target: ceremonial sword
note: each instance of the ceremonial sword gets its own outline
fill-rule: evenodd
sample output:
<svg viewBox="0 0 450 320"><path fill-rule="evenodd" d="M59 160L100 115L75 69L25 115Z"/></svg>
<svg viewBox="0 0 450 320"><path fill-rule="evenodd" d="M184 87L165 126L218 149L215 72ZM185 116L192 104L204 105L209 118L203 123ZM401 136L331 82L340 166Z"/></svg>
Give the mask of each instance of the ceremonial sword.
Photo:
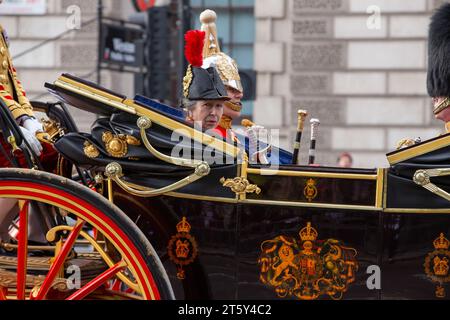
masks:
<svg viewBox="0 0 450 320"><path fill-rule="evenodd" d="M305 120L308 115L307 111L305 110L298 110L298 123L296 137L294 145L294 150L292 160L292 164L297 165L299 162L299 152L301 144L302 133L304 128L304 124Z"/></svg>
<svg viewBox="0 0 450 320"><path fill-rule="evenodd" d="M316 142L318 134L318 130L320 123L319 119L312 119L310 120L311 126L311 144L309 152L309 165L313 165L315 162L315 158Z"/></svg>

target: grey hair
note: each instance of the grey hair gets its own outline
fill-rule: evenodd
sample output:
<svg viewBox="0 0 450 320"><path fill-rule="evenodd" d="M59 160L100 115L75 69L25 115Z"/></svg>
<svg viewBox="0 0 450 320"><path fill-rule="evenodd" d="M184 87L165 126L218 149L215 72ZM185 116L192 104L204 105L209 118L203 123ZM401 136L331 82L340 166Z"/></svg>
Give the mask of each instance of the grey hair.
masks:
<svg viewBox="0 0 450 320"><path fill-rule="evenodd" d="M198 101L186 99L183 99L183 108L187 111L192 110L196 105L196 104Z"/></svg>

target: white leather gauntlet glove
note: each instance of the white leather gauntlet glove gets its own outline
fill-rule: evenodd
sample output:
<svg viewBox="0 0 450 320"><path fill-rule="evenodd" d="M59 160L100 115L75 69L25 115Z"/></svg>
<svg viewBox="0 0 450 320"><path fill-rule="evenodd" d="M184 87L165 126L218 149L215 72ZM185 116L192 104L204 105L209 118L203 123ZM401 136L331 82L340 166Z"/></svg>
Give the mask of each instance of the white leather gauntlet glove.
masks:
<svg viewBox="0 0 450 320"><path fill-rule="evenodd" d="M30 131L23 127L20 127L21 131L22 131L23 135L26 140L30 145L32 149L36 154L38 156L40 156L42 152L43 149L41 144L34 134L30 132Z"/></svg>
<svg viewBox="0 0 450 320"><path fill-rule="evenodd" d="M36 119L34 118L29 118L23 122L23 127L25 128L34 135L39 132L44 132L42 124Z"/></svg>

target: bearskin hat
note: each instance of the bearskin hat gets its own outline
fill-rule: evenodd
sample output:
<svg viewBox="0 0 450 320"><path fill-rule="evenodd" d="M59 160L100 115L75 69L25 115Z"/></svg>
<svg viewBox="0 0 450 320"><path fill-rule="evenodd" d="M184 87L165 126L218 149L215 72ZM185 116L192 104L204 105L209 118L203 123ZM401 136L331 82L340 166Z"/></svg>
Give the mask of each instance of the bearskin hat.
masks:
<svg viewBox="0 0 450 320"><path fill-rule="evenodd" d="M429 60L427 80L427 86L428 92L431 97L450 97L450 3L445 3L432 15L429 31Z"/></svg>

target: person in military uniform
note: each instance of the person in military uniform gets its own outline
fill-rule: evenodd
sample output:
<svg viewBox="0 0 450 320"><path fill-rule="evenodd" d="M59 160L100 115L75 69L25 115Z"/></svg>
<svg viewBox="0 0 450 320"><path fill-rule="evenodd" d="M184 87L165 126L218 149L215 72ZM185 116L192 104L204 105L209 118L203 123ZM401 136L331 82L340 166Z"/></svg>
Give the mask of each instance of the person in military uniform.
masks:
<svg viewBox="0 0 450 320"><path fill-rule="evenodd" d="M211 10L206 10L201 13L200 18L202 25L201 30L206 33L206 40L204 44L203 55L203 68L215 67L226 88L227 94L230 100L225 102L223 115L217 128L222 137L227 138L235 139L235 135L232 129L232 121L240 117L242 108L243 89L237 64L233 59L221 51L219 44L216 26L217 14Z"/></svg>
<svg viewBox="0 0 450 320"><path fill-rule="evenodd" d="M217 128L224 111L224 103L230 100L220 77L217 71L214 67L202 68L203 62L202 52L205 39L205 32L196 30L192 30L187 32L185 36L186 44L185 54L189 64L183 83L184 85L183 91L184 95L183 105L187 113L187 121L196 125L200 125L202 130L213 130Z"/></svg>
<svg viewBox="0 0 450 320"><path fill-rule="evenodd" d="M429 31L429 63L427 79L427 88L433 102L435 118L445 122L447 133L426 141L404 139L403 144L399 150L388 154L387 158L391 166L388 173L388 188L386 202L388 208L403 208L440 209L449 207L450 193L450 134L449 130L450 114L450 3L445 3L432 15Z"/></svg>
<svg viewBox="0 0 450 320"><path fill-rule="evenodd" d="M33 110L20 81L19 81L16 70L13 65L11 56L8 47L9 43L7 33L0 24L0 98L9 109L21 128L23 135L37 156L42 156L43 146L35 135L45 136L42 124L34 117ZM0 153L0 167L9 167L13 164ZM5 151L10 152L11 148L0 133L0 141ZM23 156L18 156L19 163L22 167L26 166Z"/></svg>
<svg viewBox="0 0 450 320"><path fill-rule="evenodd" d="M264 153L265 144L260 144L259 140L250 139L249 135L246 136L240 135L233 130L232 126L232 122L241 116L242 106L242 99L244 95L244 91L237 64L231 57L221 51L219 43L216 25L217 15L213 10L207 9L201 13L200 18L201 26L201 30L206 33L206 40L204 44L203 55L203 68L215 67L226 88L227 94L230 100L225 102L224 107L223 115L216 130L222 137L239 145L244 146L248 154L252 150L257 150ZM271 152L270 163L275 164L290 164L292 155L287 151L271 146ZM251 125L261 129L265 129L248 121ZM264 158L265 154L260 156Z"/></svg>
<svg viewBox="0 0 450 320"><path fill-rule="evenodd" d="M432 98L434 109L434 114L437 119L444 121L447 133L450 133L450 4L446 3L438 9L432 17L429 30L429 63L427 81L427 85L428 93Z"/></svg>
<svg viewBox="0 0 450 320"><path fill-rule="evenodd" d="M445 126L445 133L450 133L450 3L445 3L433 14L429 28L428 66L427 81L427 90L429 95L432 99L433 111L435 118L444 122ZM401 140L397 144L397 150L413 146L421 142L420 138L414 139L406 138Z"/></svg>
<svg viewBox="0 0 450 320"><path fill-rule="evenodd" d="M50 144L44 143L42 145L37 136L44 140L46 137L42 124L35 118L32 107L24 89L17 75L17 71L13 65L11 55L9 51L9 41L6 30L0 25L0 98L9 109L19 125L24 137L36 155L41 161L46 163L45 168L51 171L55 165L57 156L56 152ZM10 222L17 214L17 200L13 199L0 199L0 240L9 240L8 229ZM0 132L0 147L5 152L0 152L0 167L13 167L14 165L11 160L6 158L5 154L11 154L12 146L6 141L4 135ZM14 153L18 163L22 168L28 166L22 153Z"/></svg>

